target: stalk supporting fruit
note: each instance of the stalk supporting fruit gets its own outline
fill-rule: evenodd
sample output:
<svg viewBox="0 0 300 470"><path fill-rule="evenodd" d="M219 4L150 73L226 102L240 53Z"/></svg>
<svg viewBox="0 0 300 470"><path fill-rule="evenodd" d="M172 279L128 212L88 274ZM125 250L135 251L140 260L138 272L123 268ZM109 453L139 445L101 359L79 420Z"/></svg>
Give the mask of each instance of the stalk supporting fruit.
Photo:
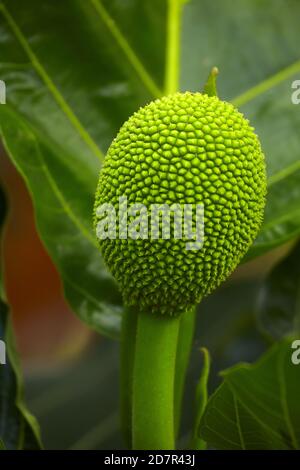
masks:
<svg viewBox="0 0 300 470"><path fill-rule="evenodd" d="M126 445L129 449L132 448L132 387L133 381L136 334L138 315L137 311L134 309L128 310L130 309L125 308L123 313L121 333L121 362L120 366L121 370L120 383L121 381L120 390L121 388L120 400L121 422L122 434Z"/></svg>
<svg viewBox="0 0 300 470"><path fill-rule="evenodd" d="M180 318L164 317L160 318L146 313L140 313L138 319L133 379L133 398L132 421L133 449L175 449L174 410L174 381L176 364L177 342L180 322Z"/></svg>

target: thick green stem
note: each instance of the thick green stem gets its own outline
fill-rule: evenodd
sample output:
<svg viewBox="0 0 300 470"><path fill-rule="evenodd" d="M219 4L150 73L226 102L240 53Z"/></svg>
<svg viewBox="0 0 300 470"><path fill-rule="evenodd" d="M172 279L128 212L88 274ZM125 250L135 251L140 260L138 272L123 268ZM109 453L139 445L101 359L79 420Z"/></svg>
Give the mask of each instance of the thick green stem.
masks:
<svg viewBox="0 0 300 470"><path fill-rule="evenodd" d="M160 450L175 449L174 414L174 386L178 335L180 318L157 316L140 312L138 316L133 382L133 406L132 425L133 449Z"/></svg>
<svg viewBox="0 0 300 470"><path fill-rule="evenodd" d="M130 449L132 446L132 394L133 372L134 362L135 346L137 322L137 312L133 309L125 308L122 321L121 346L121 375L120 379L121 383L121 394L120 398L121 424L122 432L126 447Z"/></svg>
<svg viewBox="0 0 300 470"><path fill-rule="evenodd" d="M179 87L179 77L180 45L181 19L182 14L183 0L168 0L168 8L167 31L167 39L166 62L165 87L165 94L175 93Z"/></svg>

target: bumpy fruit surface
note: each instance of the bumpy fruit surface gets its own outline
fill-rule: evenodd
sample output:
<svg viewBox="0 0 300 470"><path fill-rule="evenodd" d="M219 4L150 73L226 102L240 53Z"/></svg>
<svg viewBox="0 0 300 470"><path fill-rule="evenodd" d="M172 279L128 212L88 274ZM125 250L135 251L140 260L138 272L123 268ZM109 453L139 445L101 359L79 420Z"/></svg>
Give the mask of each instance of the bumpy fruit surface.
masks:
<svg viewBox="0 0 300 470"><path fill-rule="evenodd" d="M187 310L216 288L233 271L256 237L262 220L265 202L266 182L264 157L257 136L247 120L230 104L204 94L187 92L174 94L152 102L132 115L122 127L109 148L100 176L95 205L110 203L118 210L119 196L127 196L128 204L143 203L148 207L152 204L204 204L204 244L201 250L186 250L186 239L118 239L99 240L101 250L107 265L119 284L126 304L135 306L142 310L156 313L174 315ZM99 222L95 214L95 226Z"/></svg>

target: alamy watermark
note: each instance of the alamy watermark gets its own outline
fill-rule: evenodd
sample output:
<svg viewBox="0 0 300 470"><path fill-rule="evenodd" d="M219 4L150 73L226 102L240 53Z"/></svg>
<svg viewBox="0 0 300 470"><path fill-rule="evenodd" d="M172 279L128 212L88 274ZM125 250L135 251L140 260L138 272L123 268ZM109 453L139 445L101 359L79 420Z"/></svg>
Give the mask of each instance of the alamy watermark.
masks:
<svg viewBox="0 0 300 470"><path fill-rule="evenodd" d="M0 340L0 365L5 365L6 363L6 346L4 341L2 340Z"/></svg>
<svg viewBox="0 0 300 470"><path fill-rule="evenodd" d="M187 240L186 245L186 250L198 250L202 248L204 239L204 204L182 204L176 203L170 204L151 204L147 206L141 203L136 203L129 205L126 196L120 196L118 200L118 208L116 209L112 203L104 203L99 205L96 210L96 215L98 219L96 230L97 237L101 240L110 239L149 239L153 240L162 239L182 239Z"/></svg>
<svg viewBox="0 0 300 470"><path fill-rule="evenodd" d="M0 80L0 104L6 104L6 85L4 81L2 80Z"/></svg>
<svg viewBox="0 0 300 470"><path fill-rule="evenodd" d="M294 365L300 365L300 340L294 340L291 346L292 349L294 350L291 356L291 360Z"/></svg>
<svg viewBox="0 0 300 470"><path fill-rule="evenodd" d="M300 80L294 80L291 85L292 91L293 89L291 96L291 102L296 105L300 104Z"/></svg>

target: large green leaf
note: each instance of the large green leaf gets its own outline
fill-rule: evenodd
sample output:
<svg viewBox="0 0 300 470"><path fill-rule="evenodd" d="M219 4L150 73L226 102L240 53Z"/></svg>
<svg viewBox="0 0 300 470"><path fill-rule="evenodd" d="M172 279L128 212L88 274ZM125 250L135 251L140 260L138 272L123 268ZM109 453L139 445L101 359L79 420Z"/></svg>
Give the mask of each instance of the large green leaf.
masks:
<svg viewBox="0 0 300 470"><path fill-rule="evenodd" d="M218 449L262 449L266 450L295 449L300 449L300 407L299 394L300 380L299 365L292 363L292 356L293 352L291 339L287 339L277 344L260 359L257 363L252 365L242 364L223 372L224 381L210 399L200 424L200 436L209 443L209 445Z"/></svg>
<svg viewBox="0 0 300 470"><path fill-rule="evenodd" d="M35 419L26 408L23 397L23 384L17 355L15 350L12 329L7 306L2 299L3 293L3 289L1 277L1 267L0 270L0 330L1 352L4 352L4 363L0 362L0 450L7 449L37 449L41 448L41 442L39 428ZM4 220L5 210L5 200L1 187L0 190L0 231ZM3 359L1 353L1 360Z"/></svg>
<svg viewBox="0 0 300 470"><path fill-rule="evenodd" d="M192 1L174 0L132 0L128 3L117 0L65 0L61 2L30 0L3 0L0 17L0 74L7 86L7 106L0 106L0 122L2 137L7 150L31 190L40 234L62 277L67 299L82 319L98 330L111 335L118 334L121 309L120 296L99 255L91 226L91 214L98 171L105 152L121 124L140 106L154 98L177 89L179 72L181 89L200 90L212 65L219 66L221 73L219 81L220 96L224 99L233 100L251 119L261 137L267 160L270 187L264 224L257 241L246 259L256 256L296 236L300 231L300 215L299 116L298 109L290 100L290 83L300 70L298 43L298 21L300 6L298 0L214 0ZM185 2L180 44L180 14ZM181 47L181 65L178 60Z"/></svg>
<svg viewBox="0 0 300 470"><path fill-rule="evenodd" d="M155 53L164 43L163 19L165 7L158 0L145 2L138 7L138 1L123 7L113 2L106 2L105 9L100 1L75 1L66 0L57 6L54 2L34 0L21 5L18 1L3 2L0 20L0 48L1 54L0 73L7 86L7 105L0 108L0 122L2 138L6 149L15 164L26 180L32 195L40 234L62 277L66 296L73 309L83 320L96 329L112 336L117 336L120 327L121 299L114 282L103 265L92 229L92 209L99 168L105 151L120 125L141 103L145 103L155 94L159 95L160 91L115 24L110 21L110 8L139 53L140 48L149 50L145 66L155 75L157 82L162 80L163 54ZM145 34L144 40L139 35L141 25Z"/></svg>
<svg viewBox="0 0 300 470"><path fill-rule="evenodd" d="M259 294L259 299L257 307L257 315L259 324L262 329L270 338L278 340L287 335L295 335L300 333L300 244L299 241L289 255L273 268L271 272L263 282Z"/></svg>

